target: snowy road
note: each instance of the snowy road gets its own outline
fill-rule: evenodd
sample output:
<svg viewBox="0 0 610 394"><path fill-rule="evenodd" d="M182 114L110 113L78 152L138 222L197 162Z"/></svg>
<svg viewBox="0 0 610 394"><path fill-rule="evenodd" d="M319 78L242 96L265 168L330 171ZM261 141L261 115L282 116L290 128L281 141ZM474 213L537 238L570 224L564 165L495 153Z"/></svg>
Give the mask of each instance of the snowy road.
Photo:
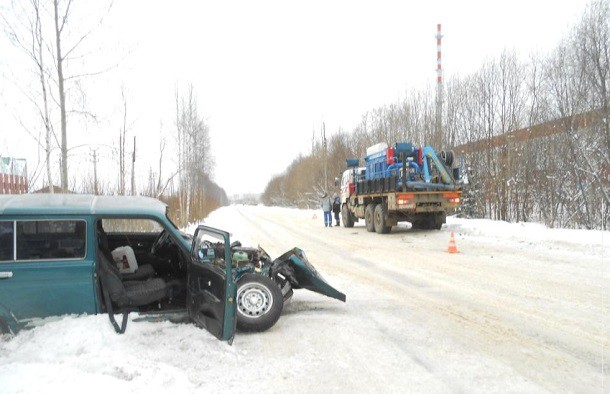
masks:
<svg viewBox="0 0 610 394"><path fill-rule="evenodd" d="M242 206L225 208L212 214L206 223L228 230L245 244L261 244L273 257L296 245L300 247L329 283L347 295L346 304L305 290L297 291L277 324L268 332L257 334L238 333L231 347L188 324L132 322L124 336L116 336L104 316L66 317L0 342L0 391L34 391L56 387L76 391L85 384L131 392L144 392L173 390L226 392L610 392L607 361L610 332L610 280L607 267L610 254L610 233L546 229L540 225L452 219L439 231L416 231L406 227L394 228L389 236L366 232L362 223L351 229L322 227L321 212L286 209ZM459 254L446 254L450 231L455 231Z"/></svg>

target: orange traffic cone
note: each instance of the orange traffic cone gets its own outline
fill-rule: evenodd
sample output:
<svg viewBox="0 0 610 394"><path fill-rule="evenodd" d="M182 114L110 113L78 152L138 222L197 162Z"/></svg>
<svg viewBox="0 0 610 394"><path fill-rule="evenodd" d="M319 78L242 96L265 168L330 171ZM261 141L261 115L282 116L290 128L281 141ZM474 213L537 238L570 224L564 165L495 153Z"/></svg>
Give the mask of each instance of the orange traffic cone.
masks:
<svg viewBox="0 0 610 394"><path fill-rule="evenodd" d="M314 213L312 217L312 219L317 219L317 215Z"/></svg>
<svg viewBox="0 0 610 394"><path fill-rule="evenodd" d="M457 248L456 245L454 236L454 232L452 230L450 237L449 245L446 251L448 253L460 253Z"/></svg>

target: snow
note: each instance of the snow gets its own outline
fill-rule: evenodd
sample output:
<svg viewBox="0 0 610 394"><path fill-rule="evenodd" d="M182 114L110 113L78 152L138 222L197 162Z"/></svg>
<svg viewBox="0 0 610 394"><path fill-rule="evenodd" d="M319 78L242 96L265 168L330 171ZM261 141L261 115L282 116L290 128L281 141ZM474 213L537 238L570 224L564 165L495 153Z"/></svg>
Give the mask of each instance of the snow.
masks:
<svg viewBox="0 0 610 394"><path fill-rule="evenodd" d="M0 380L2 393L63 391L122 392L364 392L602 392L608 389L609 301L608 257L610 253L610 232L552 229L536 224L450 218L441 231L414 231L405 223L386 235L367 233L361 222L353 228L324 228L320 211L233 205L214 212L204 223L227 230L245 245L262 245L272 257L296 245L306 251L308 258L329 283L347 295L347 303L298 289L277 324L267 332L255 334L237 333L232 347L190 324L142 321L133 313L124 336L115 334L106 316L67 316L45 320L43 324L12 337L5 335L0 341ZM459 254L446 254L450 231L454 231Z"/></svg>

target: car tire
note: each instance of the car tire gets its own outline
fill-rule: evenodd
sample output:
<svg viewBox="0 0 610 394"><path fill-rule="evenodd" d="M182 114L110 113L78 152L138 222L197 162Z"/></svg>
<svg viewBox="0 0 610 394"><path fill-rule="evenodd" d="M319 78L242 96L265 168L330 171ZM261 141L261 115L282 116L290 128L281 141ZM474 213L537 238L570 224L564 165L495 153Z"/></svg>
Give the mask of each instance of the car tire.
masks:
<svg viewBox="0 0 610 394"><path fill-rule="evenodd" d="M354 221L352 216L347 206L347 204L343 204L341 212L342 214L343 226L347 228L350 228L354 227Z"/></svg>
<svg viewBox="0 0 610 394"><path fill-rule="evenodd" d="M383 203L377 205L374 212L374 223L375 231L379 234L388 234L391 230L391 226L387 226L387 217L388 219L387 210Z"/></svg>
<svg viewBox="0 0 610 394"><path fill-rule="evenodd" d="M265 331L274 325L278 320L283 309L283 296L280 288L273 280L266 276L259 274L246 274L237 282L237 290L236 305L237 311L236 316L237 320L236 324L238 330L249 332L260 332Z"/></svg>
<svg viewBox="0 0 610 394"><path fill-rule="evenodd" d="M373 203L366 205L365 214L365 222L366 230L369 232L373 232L375 231L374 218L374 214L376 206L377 205Z"/></svg>

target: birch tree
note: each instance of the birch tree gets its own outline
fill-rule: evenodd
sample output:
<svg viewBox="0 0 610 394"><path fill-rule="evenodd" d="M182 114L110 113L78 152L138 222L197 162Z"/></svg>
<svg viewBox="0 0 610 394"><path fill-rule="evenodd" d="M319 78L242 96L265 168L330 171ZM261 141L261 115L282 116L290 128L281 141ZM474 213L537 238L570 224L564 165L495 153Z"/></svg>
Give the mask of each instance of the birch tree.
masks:
<svg viewBox="0 0 610 394"><path fill-rule="evenodd" d="M75 85L83 78L100 74L106 70L79 70L75 67L72 73L67 71L68 65L73 61L82 61L87 55L85 51L88 40L110 10L112 3L103 11L101 16L87 28L80 25L74 0L53 0L49 2L40 2L40 0L30 0L24 5L18 2L12 3L12 15L2 15L2 21L10 39L17 47L24 50L37 69L37 78L40 82L41 93L34 103L42 117L45 130L45 153L47 164L47 180L51 186L50 155L52 139L46 136L53 134L53 124L58 122L60 131L57 143L60 150L60 178L62 191L68 191L68 153L70 149L68 142L68 115L75 110L70 109L69 85ZM57 109L59 119L53 119L51 105ZM85 110L79 110L79 114L91 115ZM31 98L30 92L25 92L27 96Z"/></svg>

